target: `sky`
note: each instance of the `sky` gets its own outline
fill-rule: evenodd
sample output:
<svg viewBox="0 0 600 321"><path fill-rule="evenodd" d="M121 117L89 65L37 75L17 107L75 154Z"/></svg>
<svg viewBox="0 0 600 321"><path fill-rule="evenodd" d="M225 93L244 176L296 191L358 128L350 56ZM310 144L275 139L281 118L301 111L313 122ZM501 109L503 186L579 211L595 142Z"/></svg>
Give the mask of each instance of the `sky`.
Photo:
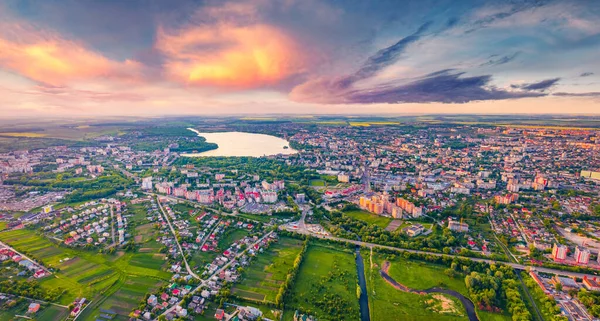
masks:
<svg viewBox="0 0 600 321"><path fill-rule="evenodd" d="M248 114L306 114L557 113L600 114L600 1L590 0L377 0L235 0L169 0L86 1L72 0L0 0L0 111L3 117L130 115L134 116Z"/></svg>

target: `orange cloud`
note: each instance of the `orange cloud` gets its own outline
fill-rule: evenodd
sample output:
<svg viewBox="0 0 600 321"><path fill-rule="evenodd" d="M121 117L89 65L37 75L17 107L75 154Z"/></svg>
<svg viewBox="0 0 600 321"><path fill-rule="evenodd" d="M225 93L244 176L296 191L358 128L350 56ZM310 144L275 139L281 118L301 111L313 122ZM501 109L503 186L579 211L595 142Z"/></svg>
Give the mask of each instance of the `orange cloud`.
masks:
<svg viewBox="0 0 600 321"><path fill-rule="evenodd" d="M70 81L94 78L131 78L140 66L137 62L128 60L123 62L114 61L88 49L76 42L65 39L52 32L44 31L25 24L11 23L0 23L0 68L11 71L36 81L54 85L61 85Z"/></svg>
<svg viewBox="0 0 600 321"><path fill-rule="evenodd" d="M298 46L290 37L280 30L265 24L256 24L240 26L224 23L210 25L192 26L176 31L166 31L160 27L158 31L156 48L166 56L165 71L172 77L180 81L193 84L223 87L246 88L253 88L273 84L303 71L305 61Z"/></svg>

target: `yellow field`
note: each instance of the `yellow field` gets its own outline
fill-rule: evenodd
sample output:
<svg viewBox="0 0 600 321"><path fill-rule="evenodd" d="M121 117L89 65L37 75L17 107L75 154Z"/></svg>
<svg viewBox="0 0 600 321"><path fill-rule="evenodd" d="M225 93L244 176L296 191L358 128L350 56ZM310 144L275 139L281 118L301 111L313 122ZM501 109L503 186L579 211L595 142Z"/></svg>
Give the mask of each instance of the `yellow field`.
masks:
<svg viewBox="0 0 600 321"><path fill-rule="evenodd" d="M315 124L332 125L344 125L348 123L345 121L319 121L314 123L317 123Z"/></svg>
<svg viewBox="0 0 600 321"><path fill-rule="evenodd" d="M17 137L22 137L33 138L44 137L47 135L42 133L26 132L7 132L5 133L0 133L0 136Z"/></svg>
<svg viewBox="0 0 600 321"><path fill-rule="evenodd" d="M367 126L376 125L397 125L401 124L399 122L381 121L378 121L374 122L349 122L350 126L369 127Z"/></svg>
<svg viewBox="0 0 600 321"><path fill-rule="evenodd" d="M271 117L242 117L244 118L240 118L240 120L262 120L273 121L277 120L277 118Z"/></svg>
<svg viewBox="0 0 600 321"><path fill-rule="evenodd" d="M452 122L450 123L465 125L489 125L501 127L514 128L537 129L541 129L564 130L596 130L599 128L589 127L571 127L567 126L545 125L531 125L509 124L502 124L490 122L468 122L464 121L462 122Z"/></svg>

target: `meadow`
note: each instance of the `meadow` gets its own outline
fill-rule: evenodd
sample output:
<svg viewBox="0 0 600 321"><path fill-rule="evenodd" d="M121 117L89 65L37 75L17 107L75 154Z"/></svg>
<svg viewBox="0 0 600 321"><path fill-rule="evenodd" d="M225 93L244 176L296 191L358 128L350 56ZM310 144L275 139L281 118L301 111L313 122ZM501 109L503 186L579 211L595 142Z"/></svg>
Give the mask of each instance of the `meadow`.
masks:
<svg viewBox="0 0 600 321"><path fill-rule="evenodd" d="M254 258L250 266L246 268L241 282L235 284L232 288L232 293L242 298L267 302L274 302L279 289L287 277L288 271L292 268L294 261L300 252L302 245L302 241L290 238L282 237L277 243L273 244L263 253Z"/></svg>
<svg viewBox="0 0 600 321"><path fill-rule="evenodd" d="M458 300L450 296L443 296L453 301L457 312L451 313L441 313L435 309L435 304L432 304L432 295L422 295L404 292L396 289L386 282L381 276L379 270L385 260L392 263L388 273L398 282L408 287L419 290L434 287L439 287L454 290L468 297L468 291L462 276L455 278L449 276L444 273L446 267L424 262L408 260L397 256L389 256L373 253L373 258L368 251L363 251L363 257L365 265L371 320L375 321L396 319L409 320L468 320L464 307ZM504 321L512 320L510 315L489 313L482 311L476 311L481 320Z"/></svg>
<svg viewBox="0 0 600 321"><path fill-rule="evenodd" d="M384 229L385 229L393 219L391 218L382 216L375 214L370 213L366 211L360 210L351 210L349 211L345 211L344 214L354 219L360 220L365 222L371 225L376 225Z"/></svg>
<svg viewBox="0 0 600 321"><path fill-rule="evenodd" d="M320 320L357 320L359 316L359 305L357 297L357 274L354 254L349 250L333 248L318 244L310 244L307 250L295 281L295 285L290 296L285 302L286 310L283 317L285 321L293 320L293 314L296 309L307 312L315 316Z"/></svg>

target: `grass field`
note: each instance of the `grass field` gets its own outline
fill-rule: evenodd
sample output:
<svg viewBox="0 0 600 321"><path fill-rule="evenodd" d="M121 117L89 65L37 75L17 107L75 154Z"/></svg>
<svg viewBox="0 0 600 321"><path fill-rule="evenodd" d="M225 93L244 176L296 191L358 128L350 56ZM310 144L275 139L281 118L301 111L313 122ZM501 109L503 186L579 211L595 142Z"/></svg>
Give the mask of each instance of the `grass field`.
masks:
<svg viewBox="0 0 600 321"><path fill-rule="evenodd" d="M265 223L270 222L272 218L275 218L273 216L265 215L247 214L245 213L243 214L237 214L236 217L238 217L247 219L251 220Z"/></svg>
<svg viewBox="0 0 600 321"><path fill-rule="evenodd" d="M255 258L244 274L243 280L233 286L232 293L244 298L263 301L274 302L277 294L281 285L285 280L287 275L300 251L302 246L302 241L283 237L277 243L270 246L268 250Z"/></svg>
<svg viewBox="0 0 600 321"><path fill-rule="evenodd" d="M225 232L223 236L219 239L218 244L218 248L222 250L226 250L231 244L249 235L249 234L248 230L235 228L231 228Z"/></svg>
<svg viewBox="0 0 600 321"><path fill-rule="evenodd" d="M358 220L360 220L372 225L376 225L384 229L394 219L386 217L370 213L365 211L359 210L353 210L344 212L344 214Z"/></svg>
<svg viewBox="0 0 600 321"><path fill-rule="evenodd" d="M310 183L311 186L321 187L325 186L325 181L320 179L315 179L317 180L311 180Z"/></svg>
<svg viewBox="0 0 600 321"><path fill-rule="evenodd" d="M170 273L160 270L164 261L155 254L147 253L129 253L119 252L113 255L101 255L83 250L60 247L29 229L0 232L0 240L41 261L47 266L59 270L53 276L42 279L40 285L49 289L60 287L65 290L58 303L68 304L78 297L84 297L95 302L86 311L86 315L82 316L82 320L94 320L96 316L94 312L100 307L113 301L122 306L118 313L124 312L123 318L129 314L130 310L135 307L148 291L159 283L170 279Z"/></svg>
<svg viewBox="0 0 600 321"><path fill-rule="evenodd" d="M365 275L367 279L367 285L371 317L372 321L399 319L404 320L468 320L464 307L454 298L447 296L455 302L455 306L460 313L452 313L448 314L436 312L427 301L432 299L432 295L421 295L399 291L387 283L379 274L379 269L386 259L392 263L388 272L396 281L411 288L418 289L425 289L433 287L441 287L454 290L468 297L468 291L462 277L454 278L447 276L444 272L446 267L418 261L412 261L396 256L392 258L375 253L373 255L373 265L371 266L370 252L364 251L363 256L365 264ZM504 321L511 320L510 316L477 311L481 320Z"/></svg>
<svg viewBox="0 0 600 321"><path fill-rule="evenodd" d="M285 301L286 309L283 320L287 321L292 320L294 309L299 308L305 311L309 311L320 320L359 320L359 303L356 295L357 283L357 274L353 253L348 250L335 249L311 243L305 254L304 259L300 267L290 299ZM333 312L338 311L337 315Z"/></svg>

